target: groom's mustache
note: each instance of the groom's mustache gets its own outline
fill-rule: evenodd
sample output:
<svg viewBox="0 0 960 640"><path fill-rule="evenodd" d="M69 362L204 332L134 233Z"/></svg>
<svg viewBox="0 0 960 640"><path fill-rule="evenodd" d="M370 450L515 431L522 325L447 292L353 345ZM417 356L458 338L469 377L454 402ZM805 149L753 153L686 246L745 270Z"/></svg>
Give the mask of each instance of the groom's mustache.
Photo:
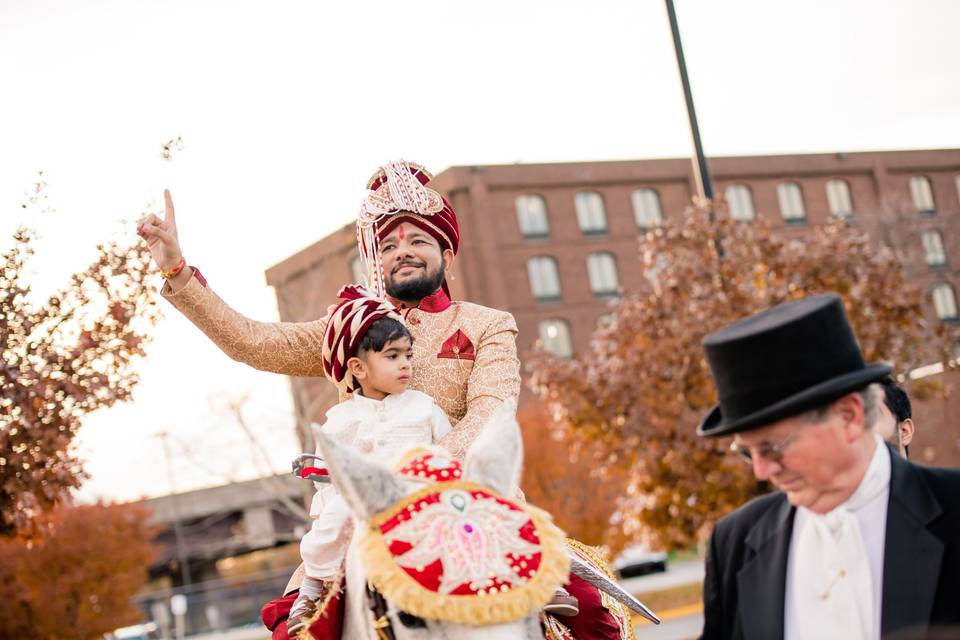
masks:
<svg viewBox="0 0 960 640"><path fill-rule="evenodd" d="M420 263L409 261L404 261L399 264L392 269L391 273L396 273L400 269L407 266L412 267L417 267L422 268L426 265L424 263Z"/></svg>

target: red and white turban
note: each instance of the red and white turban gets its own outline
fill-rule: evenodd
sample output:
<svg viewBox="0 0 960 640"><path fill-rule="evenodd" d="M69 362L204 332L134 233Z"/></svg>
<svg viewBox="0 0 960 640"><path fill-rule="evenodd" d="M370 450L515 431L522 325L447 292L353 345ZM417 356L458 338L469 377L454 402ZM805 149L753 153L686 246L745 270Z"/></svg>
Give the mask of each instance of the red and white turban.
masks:
<svg viewBox="0 0 960 640"><path fill-rule="evenodd" d="M349 285L342 288L337 296L341 301L331 314L323 336L322 363L324 374L344 393L354 393L359 386L347 367L347 361L356 355L358 344L374 321L388 316L402 323L403 319L394 306L362 286Z"/></svg>
<svg viewBox="0 0 960 640"><path fill-rule="evenodd" d="M380 295L385 295L379 247L379 243L401 223L408 222L422 229L435 238L443 249L451 249L456 255L460 244L460 232L456 214L448 200L436 191L426 186L433 177L423 166L402 160L397 160L380 167L367 183L369 192L362 204L357 223L358 245L360 254L367 267L369 285Z"/></svg>

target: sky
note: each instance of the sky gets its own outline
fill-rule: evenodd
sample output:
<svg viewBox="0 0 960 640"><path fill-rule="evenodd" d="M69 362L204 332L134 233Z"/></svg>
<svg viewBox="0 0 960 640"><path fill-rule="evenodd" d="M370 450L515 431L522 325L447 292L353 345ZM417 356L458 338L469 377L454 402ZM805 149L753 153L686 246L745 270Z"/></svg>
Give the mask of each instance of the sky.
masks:
<svg viewBox="0 0 960 640"><path fill-rule="evenodd" d="M213 0L2 0L0 12L0 250L19 223L33 225L44 235L32 265L37 296L55 289L94 258L98 242L136 239L130 219L159 207L163 187L173 191L183 252L231 306L260 321L277 319L276 299L263 271L353 219L369 176L383 162L402 156L438 173L449 166L689 156L691 143L664 4L659 0L544 0L465 2L450 0L340 2ZM960 83L956 82L960 4L954 0L675 0L706 153L719 155L960 147ZM89 416L76 444L90 477L79 494L84 499L127 500L285 471L296 452L288 379L229 361L164 300L165 318L156 326L133 401ZM265 464L222 404L246 395L245 417L270 460ZM39 169L44 171L50 210L19 208ZM161 143L179 137L184 141L169 162L161 159Z"/></svg>

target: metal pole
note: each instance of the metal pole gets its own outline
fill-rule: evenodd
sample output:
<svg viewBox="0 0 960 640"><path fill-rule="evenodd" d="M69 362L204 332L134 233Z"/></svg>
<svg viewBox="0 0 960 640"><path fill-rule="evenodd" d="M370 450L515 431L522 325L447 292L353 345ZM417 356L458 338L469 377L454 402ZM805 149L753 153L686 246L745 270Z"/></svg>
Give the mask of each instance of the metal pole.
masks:
<svg viewBox="0 0 960 640"><path fill-rule="evenodd" d="M713 187L708 166L704 155L688 76L682 46L673 0L665 0L683 89L696 157L693 167L694 175L699 195L703 198L713 199Z"/></svg>
<svg viewBox="0 0 960 640"><path fill-rule="evenodd" d="M165 431L156 435L162 441L170 488L171 510L173 514L173 524L175 539L175 545L181 577L183 587L187 587L192 583L189 562L185 549L178 506L178 499L176 493L168 440L170 434Z"/></svg>

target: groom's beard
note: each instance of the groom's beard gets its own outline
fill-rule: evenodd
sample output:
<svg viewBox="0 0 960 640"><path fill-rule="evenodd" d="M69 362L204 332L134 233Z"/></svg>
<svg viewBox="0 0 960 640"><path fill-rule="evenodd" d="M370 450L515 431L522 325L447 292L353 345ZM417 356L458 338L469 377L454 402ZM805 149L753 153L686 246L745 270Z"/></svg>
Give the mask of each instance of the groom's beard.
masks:
<svg viewBox="0 0 960 640"><path fill-rule="evenodd" d="M385 283L387 294L396 300L405 301L418 301L436 292L441 286L445 278L445 268L441 261L439 268L432 274L427 272L416 278L407 279L400 283L395 283L392 277Z"/></svg>

